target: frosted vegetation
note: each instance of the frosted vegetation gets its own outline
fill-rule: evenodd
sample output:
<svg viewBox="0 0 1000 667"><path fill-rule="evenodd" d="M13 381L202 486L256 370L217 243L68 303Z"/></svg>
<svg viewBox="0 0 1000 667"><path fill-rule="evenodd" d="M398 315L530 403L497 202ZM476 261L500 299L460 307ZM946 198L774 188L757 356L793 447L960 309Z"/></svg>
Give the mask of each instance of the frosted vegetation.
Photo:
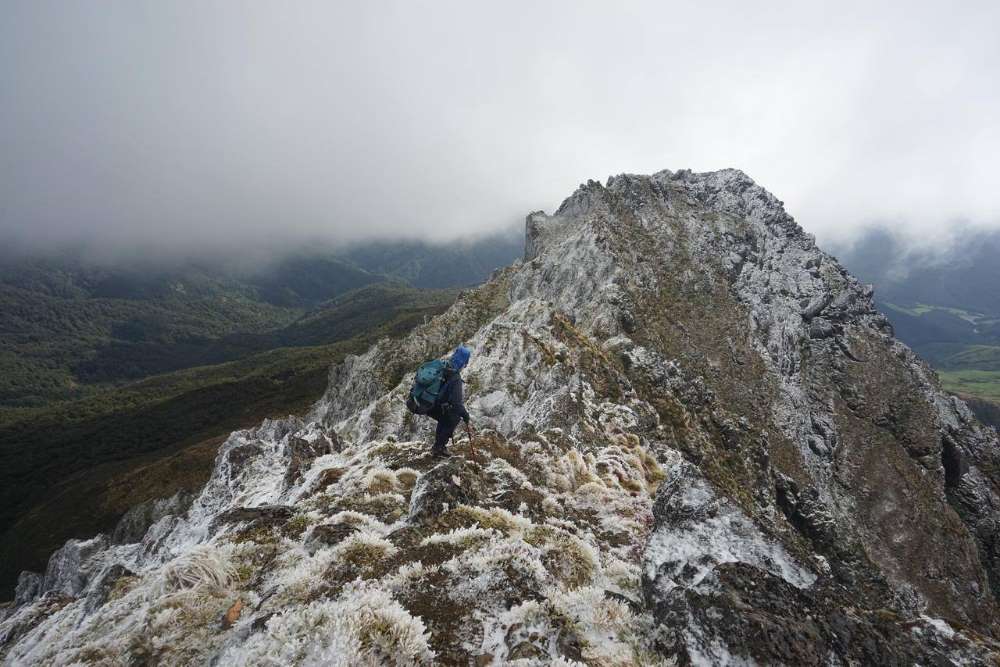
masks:
<svg viewBox="0 0 1000 667"><path fill-rule="evenodd" d="M988 617L994 609L983 537L972 534L943 492L950 474L938 450L901 458L885 487L909 489L948 517L909 532L897 532L906 511L873 500L841 482L836 455L870 440L836 415L833 382L811 363L854 364L873 339L895 347L866 290L815 248L772 198L737 171L703 175L664 173L584 185L554 216L529 215L527 256L400 341L383 341L332 369L330 387L310 412L232 434L220 450L212 478L187 510L159 516L137 543L120 544L106 537L67 543L43 575L25 575L0 624L0 653L7 664L44 664L405 665L436 664L605 665L769 662L843 664L888 658L978 660L993 650ZM428 457L432 423L409 415L402 400L417 364L464 341L475 351L466 376L469 409L481 431L472 442L462 437L444 463ZM944 399L920 364L900 345L880 374L898 373L931 430L950 427L955 449L967 450L964 475L987 505L996 501L994 486L975 458L997 443L969 421L965 406ZM921 584L900 565L902 551L927 534L953 541L924 557L948 578L948 593ZM879 550L883 535L894 526L900 551ZM849 646L838 643L837 629L865 639ZM850 620L835 615L848 603L858 606ZM867 639L884 630L890 638L883 646ZM944 615L979 630L960 631Z"/></svg>

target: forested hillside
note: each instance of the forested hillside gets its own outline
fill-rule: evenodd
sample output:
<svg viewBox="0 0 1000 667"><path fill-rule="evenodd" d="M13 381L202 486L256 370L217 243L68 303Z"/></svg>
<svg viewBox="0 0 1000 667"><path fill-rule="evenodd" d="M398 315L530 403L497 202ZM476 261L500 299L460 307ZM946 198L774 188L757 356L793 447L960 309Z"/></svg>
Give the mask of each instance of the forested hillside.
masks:
<svg viewBox="0 0 1000 667"><path fill-rule="evenodd" d="M42 406L55 401L81 398L103 387L192 366L231 360L257 350L241 347L239 337L227 343L227 336L263 333L289 325L321 301L384 279L336 260L316 261L301 269L299 277L283 274L280 265L253 282L191 264L156 270L125 266L112 269L89 266L73 258L7 260L0 273L0 407Z"/></svg>
<svg viewBox="0 0 1000 667"><path fill-rule="evenodd" d="M496 268L506 266L523 253L524 244L523 229L520 225L474 240L457 239L449 244L432 244L417 242L377 242L351 248L339 256L368 272L387 275L407 282L418 287L439 288L457 286L468 286L480 283Z"/></svg>

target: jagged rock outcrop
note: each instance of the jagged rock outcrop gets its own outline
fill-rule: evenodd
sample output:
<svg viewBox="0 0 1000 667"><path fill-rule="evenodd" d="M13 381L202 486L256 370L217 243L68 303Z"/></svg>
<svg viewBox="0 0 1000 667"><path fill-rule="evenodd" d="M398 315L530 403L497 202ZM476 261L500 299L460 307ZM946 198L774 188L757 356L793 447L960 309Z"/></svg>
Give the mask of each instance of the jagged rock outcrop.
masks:
<svg viewBox="0 0 1000 667"><path fill-rule="evenodd" d="M112 544L128 544L141 541L143 537L151 526L167 516L176 515L181 515L189 509L196 495L188 491L181 491L168 498L149 500L133 507L119 520L110 537Z"/></svg>
<svg viewBox="0 0 1000 667"><path fill-rule="evenodd" d="M157 518L140 537L69 542L43 577L24 575L16 603L0 622L0 654L7 663L316 664L985 664L1000 657L997 595L1000 591L1000 452L995 432L981 427L963 403L942 392L932 371L897 340L872 303L872 292L816 247L773 196L736 170L703 174L664 171L650 176L625 175L583 185L551 216L533 212L526 221L526 257L399 342L386 340L332 368L329 389L309 413L233 434L221 449L213 476L188 509ZM427 456L431 424L406 412L403 400L413 368L461 342L476 350L464 376L478 437L452 446L460 456L441 462Z"/></svg>
<svg viewBox="0 0 1000 667"><path fill-rule="evenodd" d="M959 396L973 412L978 419L984 424L991 427L1000 433L1000 402L987 400L972 396L964 395Z"/></svg>

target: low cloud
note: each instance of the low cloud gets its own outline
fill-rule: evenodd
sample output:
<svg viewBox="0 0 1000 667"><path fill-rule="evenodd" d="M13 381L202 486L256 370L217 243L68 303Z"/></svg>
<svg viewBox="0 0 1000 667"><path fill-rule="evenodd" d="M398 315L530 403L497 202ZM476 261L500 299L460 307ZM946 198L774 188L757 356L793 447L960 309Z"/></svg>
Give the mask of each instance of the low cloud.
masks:
<svg viewBox="0 0 1000 667"><path fill-rule="evenodd" d="M243 251L380 238L454 239L513 225L530 210L552 209L582 181L622 172L739 167L776 194L805 228L824 240L844 239L874 221L924 237L958 223L1000 227L1000 89L994 83L1000 60L998 3L777 3L751 7L743 3L626 3L613 8L602 2L501 3L153 2L123 0L94 4L12 0L0 13L0 241L46 247L78 242L113 253L142 247L159 252Z"/></svg>

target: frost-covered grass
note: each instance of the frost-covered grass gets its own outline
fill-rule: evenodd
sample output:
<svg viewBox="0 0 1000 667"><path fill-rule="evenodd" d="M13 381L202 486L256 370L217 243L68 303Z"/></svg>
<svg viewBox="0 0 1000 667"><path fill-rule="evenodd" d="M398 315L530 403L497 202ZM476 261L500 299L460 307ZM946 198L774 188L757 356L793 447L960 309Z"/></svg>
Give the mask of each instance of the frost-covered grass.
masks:
<svg viewBox="0 0 1000 667"><path fill-rule="evenodd" d="M158 594L163 595L177 591L203 588L211 590L225 590L236 575L231 558L232 548L220 548L213 545L206 545L197 548L167 563L162 570Z"/></svg>
<svg viewBox="0 0 1000 667"><path fill-rule="evenodd" d="M336 557L332 548L322 549L310 554L300 544L290 545L269 564L269 573L261 590L269 595L268 608L279 609L286 605L293 605L312 596L313 592L322 586L325 574Z"/></svg>
<svg viewBox="0 0 1000 667"><path fill-rule="evenodd" d="M425 546L439 544L445 544L468 548L485 541L492 539L498 535L497 531L491 529L487 529L476 527L469 527L465 528L457 528L446 533L437 533L426 538L420 542L421 546Z"/></svg>
<svg viewBox="0 0 1000 667"><path fill-rule="evenodd" d="M420 619L413 616L386 592L358 586L346 589L336 601L318 601L281 612L270 619L262 632L253 634L246 642L228 649L222 656L221 664L283 666L292 664L313 665L433 665L434 654L429 648L427 631Z"/></svg>
<svg viewBox="0 0 1000 667"><path fill-rule="evenodd" d="M589 587L567 592L553 592L544 601L528 601L515 606L489 620L485 625L481 650L500 664L511 664L521 660L549 662L555 658L565 664L630 665L666 665L671 663L641 648L643 624L622 602L608 598L600 588Z"/></svg>
<svg viewBox="0 0 1000 667"><path fill-rule="evenodd" d="M633 422L628 412L595 407L588 431L593 442L583 446L565 430L552 429L520 439L493 432L482 434L483 447L468 450L468 469L451 477L453 484L475 495L444 510L427 525L413 526L408 519L412 491L425 470L426 443L391 440L351 444L338 454L322 456L291 489L280 487L283 441L309 425L272 423L233 439L232 447L254 447L254 438L263 438L259 458L238 469L227 462L189 517L163 539L163 563L122 579L96 613L83 618L81 600L60 611L28 645L42 662L60 655L101 663L122 654L169 664L204 662L219 654L223 664L422 664L487 651L499 662L533 657L551 664L589 663L628 664L646 654L644 640L624 626L638 623L624 603L604 597L604 590L638 600L641 574L633 555L649 534L652 497L662 475L654 458L627 429ZM208 529L215 514L248 499L264 504L292 503L295 512L278 524L269 519ZM521 617L553 634L530 649L498 619ZM222 629L221 618L238 598L244 609L231 630ZM55 633L57 628L72 628L73 650Z"/></svg>
<svg viewBox="0 0 1000 667"><path fill-rule="evenodd" d="M362 533L350 536L333 549L333 559L335 563L348 565L361 570L374 568L377 563L394 555L399 550L394 544L387 540L374 535Z"/></svg>

